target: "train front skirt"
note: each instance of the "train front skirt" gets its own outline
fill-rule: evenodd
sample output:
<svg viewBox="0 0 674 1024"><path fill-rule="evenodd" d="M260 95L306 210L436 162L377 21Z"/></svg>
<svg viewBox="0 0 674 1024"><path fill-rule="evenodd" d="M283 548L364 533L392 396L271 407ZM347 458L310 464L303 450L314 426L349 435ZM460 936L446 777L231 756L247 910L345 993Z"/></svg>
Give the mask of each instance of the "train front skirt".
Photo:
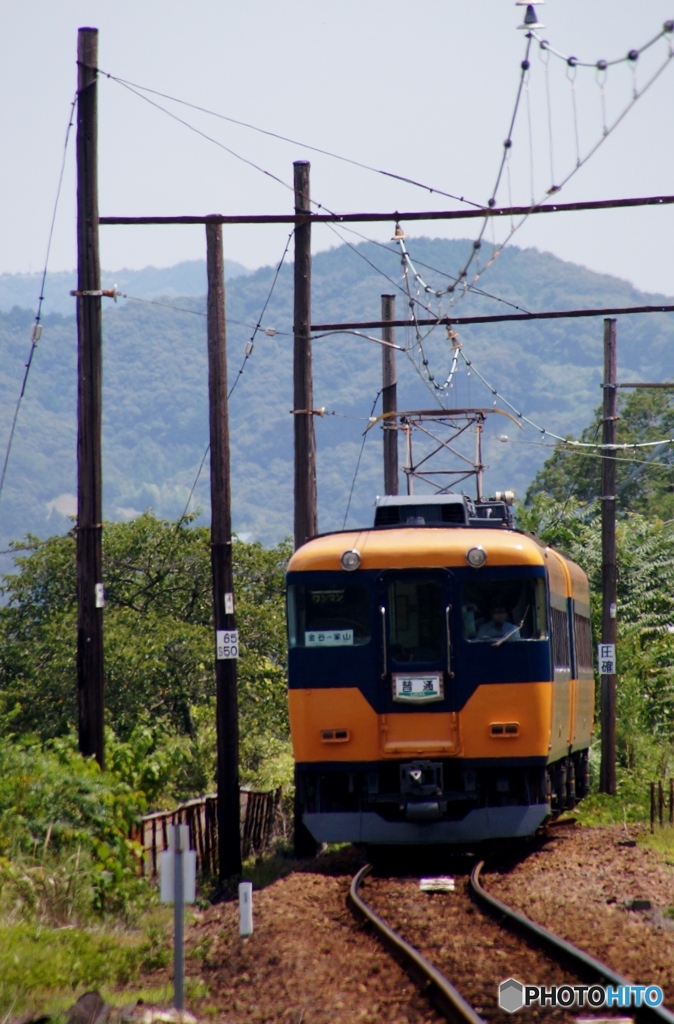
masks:
<svg viewBox="0 0 674 1024"><path fill-rule="evenodd" d="M316 840L323 843L342 842L381 844L462 844L509 837L523 837L533 834L550 814L550 804L542 804L475 808L460 820L418 822L404 821L388 821L373 811L315 812L303 813L302 821Z"/></svg>

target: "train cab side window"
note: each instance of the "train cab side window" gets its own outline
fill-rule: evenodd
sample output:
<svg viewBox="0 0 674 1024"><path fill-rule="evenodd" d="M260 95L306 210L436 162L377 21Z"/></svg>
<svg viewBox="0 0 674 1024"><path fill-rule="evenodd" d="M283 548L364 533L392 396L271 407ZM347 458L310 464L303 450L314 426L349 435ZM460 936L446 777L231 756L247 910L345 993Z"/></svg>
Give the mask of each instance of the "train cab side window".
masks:
<svg viewBox="0 0 674 1024"><path fill-rule="evenodd" d="M547 637L547 627L545 585L543 578L500 580L483 578L463 585L461 604L464 639L476 642L488 642L495 646L522 640L539 640Z"/></svg>
<svg viewBox="0 0 674 1024"><path fill-rule="evenodd" d="M591 627L591 623L589 618L576 612L575 615L575 633L576 655L578 667L587 670L592 671L593 665L593 657Z"/></svg>
<svg viewBox="0 0 674 1024"><path fill-rule="evenodd" d="M361 585L314 585L310 586L292 585L288 588L288 627L290 647L327 648L360 646L368 643L371 636L370 598L367 588Z"/></svg>
<svg viewBox="0 0 674 1024"><path fill-rule="evenodd" d="M571 668L571 659L568 612L552 606L551 610L552 626L552 648L554 668L563 670Z"/></svg>

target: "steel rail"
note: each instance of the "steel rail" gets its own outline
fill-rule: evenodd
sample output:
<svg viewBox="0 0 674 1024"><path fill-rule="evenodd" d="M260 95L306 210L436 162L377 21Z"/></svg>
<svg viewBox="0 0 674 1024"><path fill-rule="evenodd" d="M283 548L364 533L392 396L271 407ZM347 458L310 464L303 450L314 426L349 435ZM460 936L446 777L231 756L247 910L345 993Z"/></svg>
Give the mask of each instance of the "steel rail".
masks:
<svg viewBox="0 0 674 1024"><path fill-rule="evenodd" d="M359 894L358 890L364 879L372 870L372 865L366 864L356 875L352 881L349 894L349 901L351 908L364 917L374 928L378 937L401 962L407 971L423 992L452 1024L485 1024L484 1021L462 997L443 974L439 971L414 947L408 943L371 909Z"/></svg>
<svg viewBox="0 0 674 1024"><path fill-rule="evenodd" d="M480 874L485 862L480 860L473 869L470 879L470 889L478 904L497 917L510 928L520 932L553 955L558 962L564 962L580 976L617 986L628 986L632 983L603 963L564 940L485 891L480 882ZM663 1007L642 1006L630 1007L629 1011L640 1024L674 1024L674 1014Z"/></svg>

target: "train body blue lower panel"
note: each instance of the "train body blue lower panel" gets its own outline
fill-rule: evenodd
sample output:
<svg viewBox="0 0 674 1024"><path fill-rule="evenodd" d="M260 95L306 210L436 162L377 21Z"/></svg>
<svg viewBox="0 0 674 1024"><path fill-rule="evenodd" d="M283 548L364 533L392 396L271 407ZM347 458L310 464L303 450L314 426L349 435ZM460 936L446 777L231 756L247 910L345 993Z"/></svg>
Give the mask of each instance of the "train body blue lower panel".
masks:
<svg viewBox="0 0 674 1024"><path fill-rule="evenodd" d="M423 822L387 821L374 811L322 812L302 814L303 822L318 842L346 842L399 845L430 844L462 844L509 837L524 837L533 834L550 814L550 804L543 804L477 808L472 810L461 820Z"/></svg>

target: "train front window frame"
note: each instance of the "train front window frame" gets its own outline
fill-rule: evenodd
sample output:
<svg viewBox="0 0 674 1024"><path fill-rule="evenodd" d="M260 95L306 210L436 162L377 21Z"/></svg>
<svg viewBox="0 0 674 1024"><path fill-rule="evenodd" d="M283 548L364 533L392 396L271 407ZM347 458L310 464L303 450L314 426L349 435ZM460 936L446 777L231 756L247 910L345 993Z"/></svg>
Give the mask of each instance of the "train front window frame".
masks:
<svg viewBox="0 0 674 1024"><path fill-rule="evenodd" d="M369 590L364 584L337 582L329 583L289 584L287 598L288 624L288 640L290 648L348 648L365 646L371 639L371 599Z"/></svg>
<svg viewBox="0 0 674 1024"><path fill-rule="evenodd" d="M512 642L545 640L549 638L545 581L539 577L525 577L506 579L481 576L477 579L463 582L461 586L461 614L463 639L470 643L489 643L494 646Z"/></svg>
<svg viewBox="0 0 674 1024"><path fill-rule="evenodd" d="M426 577L418 578L398 577L388 584L388 647L391 658L397 665L426 664L437 663L443 659L446 643L444 616L443 588L440 580Z"/></svg>

